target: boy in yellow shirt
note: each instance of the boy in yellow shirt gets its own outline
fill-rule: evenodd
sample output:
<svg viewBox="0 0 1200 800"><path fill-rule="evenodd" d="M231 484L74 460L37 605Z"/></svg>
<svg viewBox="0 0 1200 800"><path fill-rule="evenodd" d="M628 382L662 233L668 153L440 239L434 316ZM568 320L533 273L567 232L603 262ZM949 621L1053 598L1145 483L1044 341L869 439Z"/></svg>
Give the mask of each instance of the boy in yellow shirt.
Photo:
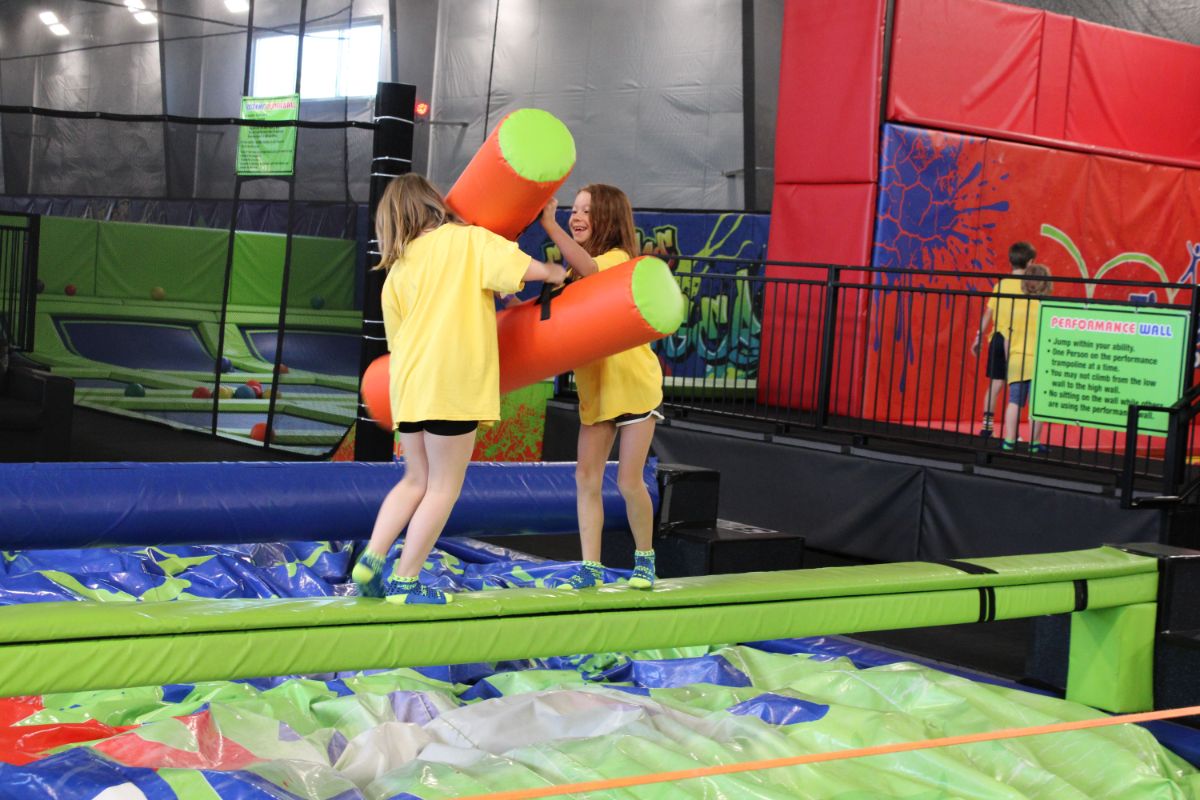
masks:
<svg viewBox="0 0 1200 800"><path fill-rule="evenodd" d="M1004 438L1000 448L1005 451L1015 451L1019 437L1019 413L1028 401L1034 367L1040 307L1038 298L1051 292L1051 282L1044 279L1050 275L1049 269L1043 265L1034 263L1026 268L1020 289L1029 299L1000 298L997 304L997 330L1003 329L1007 344L1007 377L1009 397L1004 416ZM1045 454L1048 448L1039 442L1043 422L1034 419L1031 423L1030 454ZM1009 324L1001 326L1001 322L1006 320Z"/></svg>
<svg viewBox="0 0 1200 800"><path fill-rule="evenodd" d="M1007 318L997 317L997 295L1021 293L1021 279L1027 267L1036 255L1035 249L1027 242L1021 241L1013 244L1010 248L1008 256L1013 277L1003 278L993 290L993 296L987 301L977 334L970 347L972 355L978 355L986 331L995 322L992 335L989 340L985 373L990 382L984 400L983 420L979 435L985 438L992 436L993 432L994 409L1000 392L1004 386L1008 375L1007 354L1007 343L1001 328L1001 322L1007 325Z"/></svg>

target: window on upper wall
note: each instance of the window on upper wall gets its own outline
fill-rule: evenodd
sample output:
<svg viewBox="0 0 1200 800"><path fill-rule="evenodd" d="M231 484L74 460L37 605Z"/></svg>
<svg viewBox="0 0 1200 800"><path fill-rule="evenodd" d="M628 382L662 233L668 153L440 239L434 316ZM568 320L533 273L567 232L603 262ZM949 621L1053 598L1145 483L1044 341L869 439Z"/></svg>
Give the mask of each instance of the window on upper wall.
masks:
<svg viewBox="0 0 1200 800"><path fill-rule="evenodd" d="M374 96L379 78L382 26L377 22L344 27L305 30L300 94L302 99L330 99L344 97ZM294 90L298 35L265 34L255 39L252 84L252 96L265 97L291 94Z"/></svg>

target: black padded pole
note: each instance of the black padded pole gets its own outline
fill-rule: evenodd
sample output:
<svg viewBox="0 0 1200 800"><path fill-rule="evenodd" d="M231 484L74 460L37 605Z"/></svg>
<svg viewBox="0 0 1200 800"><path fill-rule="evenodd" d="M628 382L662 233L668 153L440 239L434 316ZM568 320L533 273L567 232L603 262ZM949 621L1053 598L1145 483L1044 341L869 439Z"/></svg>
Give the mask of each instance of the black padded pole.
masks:
<svg viewBox="0 0 1200 800"><path fill-rule="evenodd" d="M392 177L411 172L412 164L416 86L408 84L379 82L377 92L374 123L376 123L370 181L367 266L371 268L380 262L379 246L374 234L374 219L379 200ZM382 320L381 291L385 275L382 271L371 270L367 273L363 302L363 322L359 375L363 374L373 360L388 351ZM355 461L384 461L393 458L393 435L381 429L366 417L365 407L360 396L355 439Z"/></svg>

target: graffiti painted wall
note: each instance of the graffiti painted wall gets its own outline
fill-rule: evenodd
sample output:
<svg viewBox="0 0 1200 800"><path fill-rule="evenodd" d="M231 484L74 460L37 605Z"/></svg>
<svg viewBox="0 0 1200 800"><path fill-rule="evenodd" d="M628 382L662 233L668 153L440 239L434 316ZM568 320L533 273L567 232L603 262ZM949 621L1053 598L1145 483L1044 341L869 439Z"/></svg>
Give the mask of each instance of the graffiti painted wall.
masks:
<svg viewBox="0 0 1200 800"><path fill-rule="evenodd" d="M1115 279L1156 283L1195 283L1200 253L1200 171L888 124L884 130L873 266L920 271L880 275L872 296L865 381L867 414L890 419L946 418L958 412L975 418L982 397L980 372L967 349L982 312L982 302L967 307L960 296L918 295L902 291L912 287L990 291L995 277L931 278L938 271L1007 272L1007 250L1014 241L1028 240L1054 276ZM1127 301L1176 302L1179 290L1162 287L1088 287L1083 284L1058 284L1056 295Z"/></svg>

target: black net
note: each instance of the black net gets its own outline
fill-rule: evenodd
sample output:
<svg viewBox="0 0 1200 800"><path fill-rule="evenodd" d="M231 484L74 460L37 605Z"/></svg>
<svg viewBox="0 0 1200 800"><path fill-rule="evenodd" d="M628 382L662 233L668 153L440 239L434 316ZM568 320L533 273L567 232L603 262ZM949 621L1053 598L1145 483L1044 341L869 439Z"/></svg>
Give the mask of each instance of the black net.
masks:
<svg viewBox="0 0 1200 800"><path fill-rule="evenodd" d="M201 0L107 2L103 0L69 0L48 4L9 0L0 12L5 34L0 64L0 314L12 340L18 323L30 328L28 356L43 367L75 379L77 404L314 456L353 452L347 442L360 414L357 388L363 354L363 326L377 85L388 72L386 3ZM250 112L274 121L293 112L299 121L238 126L246 96L261 100ZM247 175L247 164L278 168L279 155L292 162L290 174Z"/></svg>

